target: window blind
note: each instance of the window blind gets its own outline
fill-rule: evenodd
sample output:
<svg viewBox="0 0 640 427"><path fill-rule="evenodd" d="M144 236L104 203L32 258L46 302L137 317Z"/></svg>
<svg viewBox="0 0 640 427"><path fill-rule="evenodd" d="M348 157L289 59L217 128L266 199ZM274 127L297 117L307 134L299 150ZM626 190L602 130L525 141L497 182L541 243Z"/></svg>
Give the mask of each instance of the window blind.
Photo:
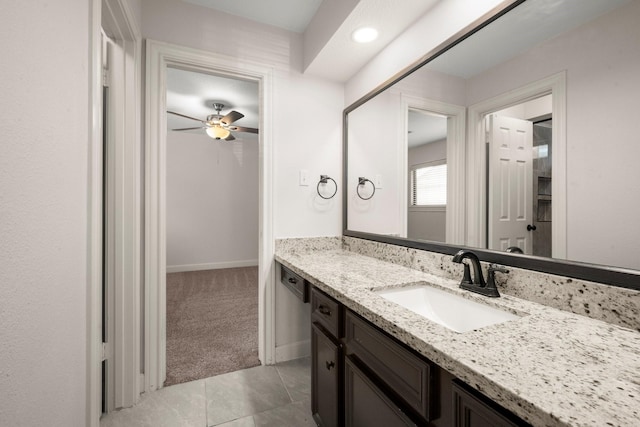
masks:
<svg viewBox="0 0 640 427"><path fill-rule="evenodd" d="M411 202L411 206L439 206L446 205L447 199L447 164L439 164L441 165L418 167L411 170L412 193Z"/></svg>

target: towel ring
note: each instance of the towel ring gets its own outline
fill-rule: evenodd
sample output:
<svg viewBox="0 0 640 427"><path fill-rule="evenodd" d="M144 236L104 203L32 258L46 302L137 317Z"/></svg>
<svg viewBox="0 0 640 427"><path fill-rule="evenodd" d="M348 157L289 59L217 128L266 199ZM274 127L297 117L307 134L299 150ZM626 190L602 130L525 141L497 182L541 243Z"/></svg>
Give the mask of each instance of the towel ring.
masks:
<svg viewBox="0 0 640 427"><path fill-rule="evenodd" d="M375 185L372 181L364 177L359 177L358 180L358 184L356 188L356 192L358 196L359 197L363 200L367 200L371 199L374 195L376 190ZM367 182L371 183L372 189L373 190L370 196L365 198L364 196L363 198L359 191L360 187L365 185Z"/></svg>
<svg viewBox="0 0 640 427"><path fill-rule="evenodd" d="M338 187L336 181L332 178L327 175L320 175L320 180L317 185L317 192L320 197L327 200L333 198L337 192ZM327 184L328 180L330 180L334 182L335 188L334 192L328 197L323 196L320 192L320 185L323 184Z"/></svg>

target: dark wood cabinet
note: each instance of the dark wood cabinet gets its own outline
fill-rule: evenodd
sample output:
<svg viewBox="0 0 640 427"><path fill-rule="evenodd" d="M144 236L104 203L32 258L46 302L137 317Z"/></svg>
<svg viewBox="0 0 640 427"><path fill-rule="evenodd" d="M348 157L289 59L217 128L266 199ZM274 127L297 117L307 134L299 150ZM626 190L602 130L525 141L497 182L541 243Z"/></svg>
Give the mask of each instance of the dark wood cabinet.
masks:
<svg viewBox="0 0 640 427"><path fill-rule="evenodd" d="M458 379L453 382L453 401L454 427L508 427L529 426L523 421L518 419L496 404L463 384Z"/></svg>
<svg viewBox="0 0 640 427"><path fill-rule="evenodd" d="M361 371L348 356L345 360L345 427L369 427L374 426L397 427L417 426L414 422L410 420L394 402L389 399L387 395L376 386L370 378Z"/></svg>
<svg viewBox="0 0 640 427"><path fill-rule="evenodd" d="M436 427L508 427L529 425L476 390L465 384L450 373L424 357L316 288L312 288L310 294L312 329L312 412L317 425L325 427L423 426Z"/></svg>
<svg viewBox="0 0 640 427"><path fill-rule="evenodd" d="M346 309L345 314L345 339L346 355L350 356L359 361L368 368L371 376L386 386L391 394L416 413L422 420L429 421L432 417L432 401L431 390L432 379L431 364L427 362L363 319Z"/></svg>
<svg viewBox="0 0 640 427"><path fill-rule="evenodd" d="M312 345L312 414L318 426L329 427L337 427L341 425L341 404L342 388L341 367L342 355L340 345L335 343L317 324L313 324L311 337Z"/></svg>
<svg viewBox="0 0 640 427"><path fill-rule="evenodd" d="M343 390L344 386L343 375L344 358L342 350L343 345L340 339L342 335L342 319L343 307L335 300L312 287L310 294L312 332L311 330L312 358L312 414L317 425L324 427L341 427L343 423L343 406L344 398Z"/></svg>
<svg viewBox="0 0 640 427"><path fill-rule="evenodd" d="M283 285L287 288L298 298L304 303L309 303L309 290L310 286L309 283L300 276L292 271L288 268L283 265L280 265L280 280Z"/></svg>

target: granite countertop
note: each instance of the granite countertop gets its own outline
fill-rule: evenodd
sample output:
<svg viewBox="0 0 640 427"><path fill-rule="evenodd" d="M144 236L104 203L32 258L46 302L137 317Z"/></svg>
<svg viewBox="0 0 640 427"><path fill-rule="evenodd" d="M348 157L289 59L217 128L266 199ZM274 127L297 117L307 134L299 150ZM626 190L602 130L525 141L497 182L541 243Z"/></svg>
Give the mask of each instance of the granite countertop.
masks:
<svg viewBox="0 0 640 427"><path fill-rule="evenodd" d="M443 368L479 390L501 405L536 426L640 426L640 333L621 327L506 295L499 298L488 298L458 289L458 282L341 249L321 250L308 249L301 251L276 250L276 259L322 290ZM424 280L435 286L480 302L522 315L519 319L463 333L457 333L378 296L373 289L413 283Z"/></svg>

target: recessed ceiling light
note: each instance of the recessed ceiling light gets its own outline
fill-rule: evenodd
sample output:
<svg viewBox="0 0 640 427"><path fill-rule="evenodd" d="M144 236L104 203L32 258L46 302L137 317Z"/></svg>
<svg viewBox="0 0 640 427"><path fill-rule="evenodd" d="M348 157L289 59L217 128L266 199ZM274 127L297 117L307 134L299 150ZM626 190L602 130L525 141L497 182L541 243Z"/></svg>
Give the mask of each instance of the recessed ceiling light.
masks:
<svg viewBox="0 0 640 427"><path fill-rule="evenodd" d="M362 43L367 43L375 40L378 36L378 32L375 28L367 27L363 27L356 30L352 33L352 38L355 42Z"/></svg>

